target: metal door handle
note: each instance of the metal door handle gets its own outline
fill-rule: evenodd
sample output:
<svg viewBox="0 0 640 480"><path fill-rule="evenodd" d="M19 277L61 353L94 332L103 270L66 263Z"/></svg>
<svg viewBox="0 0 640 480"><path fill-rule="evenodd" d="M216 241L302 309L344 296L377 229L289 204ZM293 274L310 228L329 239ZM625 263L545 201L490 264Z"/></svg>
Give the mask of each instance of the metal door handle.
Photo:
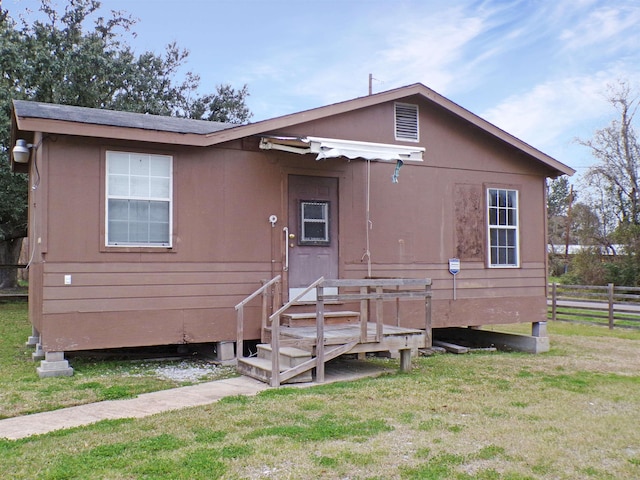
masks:
<svg viewBox="0 0 640 480"><path fill-rule="evenodd" d="M285 226L283 229L285 236L285 260L284 271L288 271L289 267L289 245L288 241L289 235L289 231L288 227Z"/></svg>

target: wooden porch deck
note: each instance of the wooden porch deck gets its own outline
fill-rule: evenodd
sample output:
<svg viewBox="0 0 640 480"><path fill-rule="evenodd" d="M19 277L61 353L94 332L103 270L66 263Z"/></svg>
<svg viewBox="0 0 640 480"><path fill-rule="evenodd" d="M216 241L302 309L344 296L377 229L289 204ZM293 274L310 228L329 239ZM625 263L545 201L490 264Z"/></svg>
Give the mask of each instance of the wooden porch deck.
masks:
<svg viewBox="0 0 640 480"><path fill-rule="evenodd" d="M411 354L418 349L431 346L431 279L394 279L326 280L321 277L295 298L269 315L269 303L278 305L280 279L278 275L235 307L238 313L238 334L237 351L242 353L244 313L243 306L258 296L262 296L262 336L257 358L244 358L238 355L238 370L242 373L269 382L273 387L288 381L308 381L309 373L303 378L301 374L315 370L316 381L323 382L325 363L342 355L356 353L387 352L400 354L400 369L407 372L411 366ZM401 327L399 316L396 325L384 324L383 301L398 301L402 299L419 300L424 301L425 309L424 329ZM281 317L285 316L285 311L295 304L305 293L316 288L315 312L312 316L314 325L292 323L288 325L281 324ZM328 317L335 318L337 312L325 312L325 303L359 303L361 312L341 312L347 318L358 318L357 322L327 322ZM339 293L325 294L326 287L335 288ZM275 290L275 302L269 302L269 291Z"/></svg>
<svg viewBox="0 0 640 480"><path fill-rule="evenodd" d="M389 351L397 351L408 348L412 349L425 347L426 334L424 330L387 325L382 325L382 336L378 340L376 323L368 322L366 326L366 337L361 338L361 324L337 324L324 326L324 345L338 345L359 342L350 353ZM317 340L317 326L293 326L289 327L281 326L280 331L281 339L280 346L309 347L315 347Z"/></svg>

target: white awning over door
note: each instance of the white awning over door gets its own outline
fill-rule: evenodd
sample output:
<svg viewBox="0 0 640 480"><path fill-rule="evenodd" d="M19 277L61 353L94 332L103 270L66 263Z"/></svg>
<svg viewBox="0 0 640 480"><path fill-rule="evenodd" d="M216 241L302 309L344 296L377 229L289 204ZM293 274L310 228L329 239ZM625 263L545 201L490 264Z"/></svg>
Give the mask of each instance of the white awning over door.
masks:
<svg viewBox="0 0 640 480"><path fill-rule="evenodd" d="M361 158L365 160L397 162L412 161L423 161L424 148L415 146L407 146L327 138L313 137L262 136L259 148L267 150L277 150L301 154L306 154L310 153L317 154L316 160L344 157L351 159Z"/></svg>

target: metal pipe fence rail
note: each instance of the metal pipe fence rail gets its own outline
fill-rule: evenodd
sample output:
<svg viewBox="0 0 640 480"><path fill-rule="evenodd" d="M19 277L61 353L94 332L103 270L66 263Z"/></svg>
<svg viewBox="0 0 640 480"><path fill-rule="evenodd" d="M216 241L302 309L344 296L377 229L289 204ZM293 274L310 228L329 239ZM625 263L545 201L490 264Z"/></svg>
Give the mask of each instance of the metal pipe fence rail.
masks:
<svg viewBox="0 0 640 480"><path fill-rule="evenodd" d="M554 320L603 325L611 329L615 327L622 328L640 328L640 287L617 286L611 283L604 286L568 285L549 283L548 314L550 319Z"/></svg>

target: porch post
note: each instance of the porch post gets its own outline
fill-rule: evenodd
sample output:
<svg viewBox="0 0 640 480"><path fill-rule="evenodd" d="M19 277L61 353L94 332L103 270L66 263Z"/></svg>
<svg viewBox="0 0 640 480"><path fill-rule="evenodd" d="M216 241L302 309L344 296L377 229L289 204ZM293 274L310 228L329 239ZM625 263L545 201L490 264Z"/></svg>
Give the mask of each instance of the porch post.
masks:
<svg viewBox="0 0 640 480"><path fill-rule="evenodd" d="M324 300L323 285L319 284L316 288L316 321L317 325L316 352L316 382L323 383L325 379L324 339Z"/></svg>

